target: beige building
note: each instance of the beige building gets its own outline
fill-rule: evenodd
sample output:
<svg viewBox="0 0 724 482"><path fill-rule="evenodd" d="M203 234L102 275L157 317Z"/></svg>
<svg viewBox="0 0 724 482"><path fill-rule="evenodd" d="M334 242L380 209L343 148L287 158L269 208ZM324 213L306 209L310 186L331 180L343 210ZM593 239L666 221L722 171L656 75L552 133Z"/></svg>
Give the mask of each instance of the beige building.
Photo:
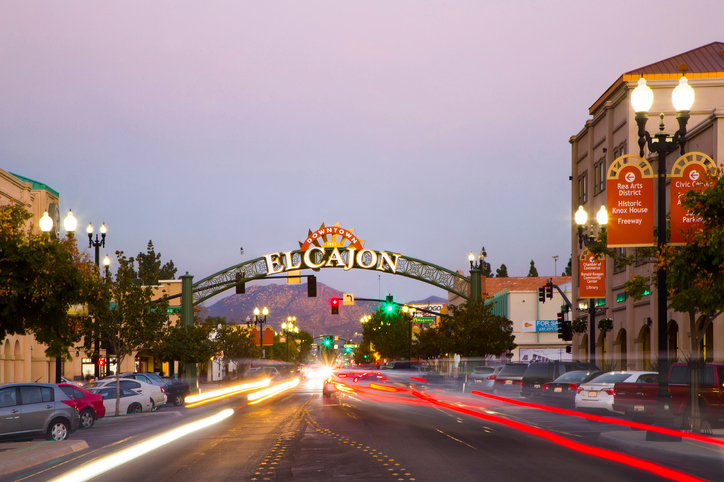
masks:
<svg viewBox="0 0 724 482"><path fill-rule="evenodd" d="M45 356L46 345L39 344L31 334L9 336L0 341L0 384L6 383L35 381L44 382L55 382L56 360ZM0 204L18 203L24 206L33 216L28 222L28 227L34 233L39 234L38 221L46 210L53 219L54 225L52 235L60 238L59 193L42 183L0 169ZM70 350L73 360L63 362L61 369L63 376L71 380L81 380L87 375L94 375L94 367L89 354L84 353L81 342ZM145 371L159 371L170 372L169 363L160 363L149 350L142 350L122 361L121 372ZM181 280L160 281L160 286L155 289L158 294L164 289L167 295L181 294ZM180 297L169 301L169 323L177 323L180 318ZM113 372L117 369L113 355L108 355L102 348L101 355L109 363L102 369L102 373ZM83 237L78 244L83 248ZM172 372L177 373L177 363Z"/></svg>
<svg viewBox="0 0 724 482"><path fill-rule="evenodd" d="M571 244L574 262L580 253L578 235L573 213L582 205L591 220L606 201L606 173L612 162L623 154L639 154L638 130L630 98L642 74L655 95L646 129L653 135L658 131L659 113L664 113L665 131L672 134L679 129L670 95L684 72L696 94L687 128L686 152L701 152L711 157L717 165L724 164L724 43L716 42L623 74L589 107L590 118L579 133L570 138L572 159L571 223ZM602 306L607 314L598 316L612 318L614 328L604 337L596 329L596 359L599 365L616 363L616 368L645 368L657 360L657 293L655 287L655 271L651 293L638 302L627 296L623 284L634 275L650 276L654 268L645 263L616 267L612 259L606 258L606 297ZM691 351L688 317L668 309L667 337L670 356L684 360ZM719 318L706 334L702 348L708 360L724 361L724 331ZM574 357L583 360L588 358L589 337L586 333L574 336ZM578 263L573 262L573 287L574 305L589 302L578 298ZM678 157L678 150L667 156L667 173ZM651 155L646 148L644 156L656 168L656 155ZM634 256L636 248L619 248ZM581 310L576 314L587 319L587 311Z"/></svg>

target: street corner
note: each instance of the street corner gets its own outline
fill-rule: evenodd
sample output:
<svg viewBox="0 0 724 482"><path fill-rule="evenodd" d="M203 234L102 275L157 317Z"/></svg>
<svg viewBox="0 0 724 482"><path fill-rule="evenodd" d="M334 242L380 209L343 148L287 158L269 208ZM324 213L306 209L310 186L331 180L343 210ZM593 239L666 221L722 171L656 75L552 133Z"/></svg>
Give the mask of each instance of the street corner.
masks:
<svg viewBox="0 0 724 482"><path fill-rule="evenodd" d="M61 441L5 442L0 444L0 477L21 471L63 456L82 451L88 449L89 447L85 440L73 439Z"/></svg>

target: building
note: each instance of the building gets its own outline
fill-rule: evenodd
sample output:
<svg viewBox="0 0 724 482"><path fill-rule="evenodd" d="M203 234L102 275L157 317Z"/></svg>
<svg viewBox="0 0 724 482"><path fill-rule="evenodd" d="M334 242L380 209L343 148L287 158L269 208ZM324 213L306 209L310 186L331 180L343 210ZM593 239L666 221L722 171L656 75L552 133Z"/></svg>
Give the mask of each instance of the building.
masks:
<svg viewBox="0 0 724 482"><path fill-rule="evenodd" d="M572 301L571 276L557 276L552 278L538 277L514 277L494 278L481 277L481 292L490 296L489 302L494 304L493 312L510 320L513 324L513 332L517 346L510 355L509 361L531 361L539 359L572 359L567 350L571 343L558 338L557 314L561 311L566 302L558 290L553 289L553 298L541 302L538 298L538 288L544 286L549 279L560 288L568 299ZM448 304L461 304L465 300L450 293Z"/></svg>
<svg viewBox="0 0 724 482"><path fill-rule="evenodd" d="M55 382L56 359L45 356L46 346L37 342L31 333L27 335L11 335L0 341L0 384L6 383L35 381L44 382ZM38 222L46 210L53 220L54 225L51 237L60 238L59 193L45 184L0 169L0 205L17 203L25 207L32 215L27 227L35 234L40 234ZM80 380L87 375L93 376L95 367L89 354L84 353L81 341L76 346L69 349L73 360L62 362L61 372L65 378ZM142 350L132 356L125 359L121 368L121 372L146 371L161 371L173 373L177 365L176 361L172 366L154 358L153 353L148 350ZM165 290L168 296L181 294L181 280L161 281L155 292L160 296L161 290ZM180 297L170 300L169 315L169 323L177 323L180 317ZM117 368L113 356L106 353L106 349L100 349L101 356L106 364L102 369L102 373L114 372Z"/></svg>
<svg viewBox="0 0 724 482"><path fill-rule="evenodd" d="M679 128L670 96L684 72L696 94L687 128L686 152L698 151L710 156L718 166L724 163L724 42L715 42L622 74L615 81L589 108L590 118L579 133L570 138L572 175L571 206L571 244L574 261L580 253L577 228L572 215L582 205L591 218L606 202L606 174L614 160L624 154L639 154L638 129L630 99L639 79L643 76L655 94L647 129L651 134L657 131L658 113L664 113L664 130L672 134ZM614 366L618 369L642 369L650 367L657 361L657 293L653 282L650 294L636 302L627 295L623 284L635 275L650 276L655 268L643 262L628 266L616 266L611 258L606 258L606 298L597 302L612 321L612 331L595 335L596 359L599 366ZM667 333L669 357L685 360L691 349L688 318L682 314L667 310ZM724 362L724 331L716 320L705 336L702 348L707 358ZM587 318L587 300L579 300L578 263L573 262L573 294L578 316ZM583 360L588 359L589 333L574 336L574 357ZM678 151L667 156L667 173L678 157ZM644 157L656 167L656 156L645 150ZM629 255L636 255L636 248L619 248Z"/></svg>

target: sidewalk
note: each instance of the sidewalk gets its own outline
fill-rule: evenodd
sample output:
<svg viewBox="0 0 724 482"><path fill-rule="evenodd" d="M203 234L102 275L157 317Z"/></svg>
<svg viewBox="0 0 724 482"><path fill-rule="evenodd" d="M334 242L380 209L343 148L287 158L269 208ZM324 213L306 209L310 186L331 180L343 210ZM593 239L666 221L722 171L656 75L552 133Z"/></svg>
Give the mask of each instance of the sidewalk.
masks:
<svg viewBox="0 0 724 482"><path fill-rule="evenodd" d="M72 438L60 442L36 440L28 442L4 442L0 443L0 478L12 473L28 469L35 466L63 456L88 449L88 444L83 440Z"/></svg>
<svg viewBox="0 0 724 482"><path fill-rule="evenodd" d="M612 449L634 454L645 457L659 457L664 456L671 461L690 461L695 460L724 462L724 445L717 445L685 438L680 441L646 441L647 432L643 430L622 430L605 433L601 433L598 439L599 443ZM714 429L712 434L707 436L724 442L724 429Z"/></svg>

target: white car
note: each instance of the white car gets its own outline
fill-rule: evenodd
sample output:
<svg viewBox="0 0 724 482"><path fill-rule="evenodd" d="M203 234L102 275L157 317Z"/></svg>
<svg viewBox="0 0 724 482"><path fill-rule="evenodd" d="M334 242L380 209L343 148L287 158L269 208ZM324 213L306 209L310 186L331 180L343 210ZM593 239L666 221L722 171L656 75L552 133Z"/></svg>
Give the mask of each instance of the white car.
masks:
<svg viewBox="0 0 724 482"><path fill-rule="evenodd" d="M150 410L155 411L166 403L167 397L163 388L156 385L149 384L139 380L120 378L120 388L133 391L149 398L152 405ZM85 389L111 387L115 388L116 384L115 378L109 378L90 383L84 387Z"/></svg>
<svg viewBox="0 0 724 482"><path fill-rule="evenodd" d="M150 397L135 392L131 390L121 388L119 415L143 412L147 412L152 410L153 405ZM103 387L89 388L88 391L99 394L103 397L103 403L106 409L106 416L114 416L116 412L116 390L115 386L105 386Z"/></svg>
<svg viewBox="0 0 724 482"><path fill-rule="evenodd" d="M581 411L590 413L609 414L622 414L613 410L614 392L614 387L615 383L623 382L632 383L648 381L652 380L652 375L657 376L657 372L645 371L614 371L607 372L591 380L580 385L575 398L575 409Z"/></svg>

